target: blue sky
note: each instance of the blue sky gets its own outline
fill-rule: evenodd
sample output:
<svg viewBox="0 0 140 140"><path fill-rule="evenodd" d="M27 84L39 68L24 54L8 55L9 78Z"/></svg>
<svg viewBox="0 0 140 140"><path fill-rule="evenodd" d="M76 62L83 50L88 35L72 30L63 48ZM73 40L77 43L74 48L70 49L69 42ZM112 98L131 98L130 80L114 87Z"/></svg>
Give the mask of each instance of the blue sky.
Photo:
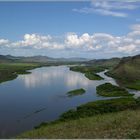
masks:
<svg viewBox="0 0 140 140"><path fill-rule="evenodd" d="M76 2L64 2L21 2L0 2L0 54L23 55L29 56L30 55L46 55L54 57L80 57L101 58L118 57L138 54L140 50L140 33L140 3L136 0L132 1L128 0L125 0L125 2L116 0L92 0L94 1Z"/></svg>

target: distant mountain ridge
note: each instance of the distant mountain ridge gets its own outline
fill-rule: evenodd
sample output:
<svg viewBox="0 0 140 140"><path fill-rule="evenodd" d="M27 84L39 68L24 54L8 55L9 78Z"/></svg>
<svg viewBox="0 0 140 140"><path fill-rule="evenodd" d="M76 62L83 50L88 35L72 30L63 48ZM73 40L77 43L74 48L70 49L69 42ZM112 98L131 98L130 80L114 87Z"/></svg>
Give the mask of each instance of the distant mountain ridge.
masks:
<svg viewBox="0 0 140 140"><path fill-rule="evenodd" d="M11 60L8 56L0 55L0 62L4 62L11 61Z"/></svg>
<svg viewBox="0 0 140 140"><path fill-rule="evenodd" d="M91 59L83 58L75 58L77 57L69 58L52 58L52 57L37 55L39 56L26 56L28 57L20 56L5 55L0 55L0 62L9 62L13 61L28 62L37 62L41 63L52 62L56 62L54 61L58 62L62 62L65 61L69 62L73 61L71 62L83 62L88 61Z"/></svg>

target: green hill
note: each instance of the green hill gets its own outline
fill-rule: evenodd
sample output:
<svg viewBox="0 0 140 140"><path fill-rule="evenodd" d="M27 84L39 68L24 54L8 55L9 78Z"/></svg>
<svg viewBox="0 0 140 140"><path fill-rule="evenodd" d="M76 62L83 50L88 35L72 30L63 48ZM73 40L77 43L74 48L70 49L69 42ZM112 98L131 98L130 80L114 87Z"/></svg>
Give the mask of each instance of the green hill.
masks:
<svg viewBox="0 0 140 140"><path fill-rule="evenodd" d="M83 118L81 118L77 120L70 120L65 122L61 122L54 124L48 125L44 127L39 128L32 131L27 132L19 136L19 138L52 138L56 139L61 138L59 139L68 138L90 138L116 138L125 138L127 139L140 138L140 110L128 110L124 111L113 113L106 114L102 115L98 115L93 117Z"/></svg>
<svg viewBox="0 0 140 140"><path fill-rule="evenodd" d="M120 62L114 69L107 73L108 75L113 77L117 79L119 83L129 88L136 89L140 90L140 55L136 55L138 56L128 57L126 57L121 60Z"/></svg>
<svg viewBox="0 0 140 140"><path fill-rule="evenodd" d="M131 97L127 97L123 98L119 98L106 100L101 100L87 103L80 106L73 110L70 110L62 114L59 119L52 122L44 122L39 125L40 126L35 127L36 129L26 132L17 137L20 138L140 138L140 116L139 118L140 112L140 99L135 99Z"/></svg>
<svg viewBox="0 0 140 140"><path fill-rule="evenodd" d="M120 62L121 58L111 58L109 59L100 59L96 60L98 59L91 60L86 63L88 65L92 65L97 67L98 65L98 67L101 66L99 67L112 68L114 67Z"/></svg>

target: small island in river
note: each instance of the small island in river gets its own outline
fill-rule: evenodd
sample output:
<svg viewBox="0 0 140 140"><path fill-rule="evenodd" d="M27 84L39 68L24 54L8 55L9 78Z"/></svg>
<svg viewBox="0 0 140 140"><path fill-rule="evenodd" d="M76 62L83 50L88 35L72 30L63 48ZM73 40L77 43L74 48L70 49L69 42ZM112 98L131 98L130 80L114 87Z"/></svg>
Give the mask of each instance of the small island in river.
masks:
<svg viewBox="0 0 140 140"><path fill-rule="evenodd" d="M85 89L81 88L80 89L72 90L68 92L67 93L68 97L76 96L77 95L81 95L85 93L86 92Z"/></svg>
<svg viewBox="0 0 140 140"><path fill-rule="evenodd" d="M130 94L126 89L113 85L110 83L106 83L101 85L100 85L96 88L97 92L97 94L103 96L107 97L111 97L126 96L133 96L133 94Z"/></svg>

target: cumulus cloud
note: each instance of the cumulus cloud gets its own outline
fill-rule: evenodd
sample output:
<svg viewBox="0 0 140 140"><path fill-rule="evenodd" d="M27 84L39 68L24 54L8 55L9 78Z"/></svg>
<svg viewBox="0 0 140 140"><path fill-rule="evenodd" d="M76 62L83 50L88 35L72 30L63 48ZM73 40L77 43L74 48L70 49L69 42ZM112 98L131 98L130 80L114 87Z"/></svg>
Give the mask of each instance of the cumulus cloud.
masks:
<svg viewBox="0 0 140 140"><path fill-rule="evenodd" d="M44 48L51 49L63 49L64 45L63 47L63 44L59 44L57 41L57 43L53 41L52 37L49 35L45 36L34 34L25 34L23 40L11 43L11 46L14 47L28 47L26 48L31 47L37 49L46 49Z"/></svg>
<svg viewBox="0 0 140 140"><path fill-rule="evenodd" d="M83 13L96 13L102 15L117 17L126 17L129 15L125 12L123 11L126 10L133 10L139 7L138 6L138 5L135 3L140 1L136 0L138 1L134 0L136 1L126 0L125 1L121 0L116 1L114 0L92 0L91 5L88 7L84 7L80 9L73 9L73 11Z"/></svg>
<svg viewBox="0 0 140 140"><path fill-rule="evenodd" d="M123 52L130 54L134 51L136 51L136 45L132 44L129 45L118 47L118 51Z"/></svg>
<svg viewBox="0 0 140 140"><path fill-rule="evenodd" d="M135 31L140 31L140 24L133 24L135 25L131 25L130 28Z"/></svg>
<svg viewBox="0 0 140 140"><path fill-rule="evenodd" d="M120 56L127 55L131 55L138 54L140 51L140 33L139 26L138 24L136 25L132 25L131 28L133 30L124 36L114 36L110 34L102 33L95 33L91 34L85 33L79 35L75 33L68 33L64 36L58 38L54 36L46 35L30 34L26 34L23 36L23 40L13 42L5 39L0 39L0 43L1 49L3 48L7 48L12 51L19 50L27 49L25 50L31 49L28 51L32 51L32 53L37 52L46 51L50 51L52 52L57 51L65 53L66 52L71 52L74 54L78 53L93 54L99 54L103 55L108 54L112 54L116 56L119 54Z"/></svg>
<svg viewBox="0 0 140 140"><path fill-rule="evenodd" d="M0 39L0 46L4 46L8 44L9 42L9 40L5 39Z"/></svg>
<svg viewBox="0 0 140 140"><path fill-rule="evenodd" d="M133 31L124 36L114 36L109 34L103 33L95 33L91 35L87 34L89 33L84 33L83 35L79 36L78 35L74 33L70 34L67 35L65 41L67 47L70 47L74 49L77 48L81 51L81 50L85 51L89 51L94 53L96 52L109 53L121 53L122 55L125 54L132 54L139 53L140 51L140 31L135 29L138 29L136 28L132 30ZM136 27L139 27L138 24Z"/></svg>
<svg viewBox="0 0 140 140"><path fill-rule="evenodd" d="M85 33L79 37L78 36L76 33L70 33L68 34L67 34L65 42L68 46L80 46L86 44L84 43L89 43L91 40L91 36L87 33Z"/></svg>
<svg viewBox="0 0 140 140"><path fill-rule="evenodd" d="M77 47L80 51L82 50L87 51L91 51L95 52L103 51L103 53L114 52L119 52L127 54L131 54L139 50L140 50L139 46L138 45L140 42L140 40L135 38L137 37L135 36L134 35L135 32L133 32L131 33L127 34L129 35L119 37L110 35L111 34L100 33L96 33L92 35L87 34L89 33L82 34L84 35L78 36L79 35L72 33L74 34L69 34L67 35L65 40L66 44L67 47L71 47L73 49L77 49ZM140 37L140 33L138 37L137 35L138 39ZM132 35L133 34L133 37Z"/></svg>

